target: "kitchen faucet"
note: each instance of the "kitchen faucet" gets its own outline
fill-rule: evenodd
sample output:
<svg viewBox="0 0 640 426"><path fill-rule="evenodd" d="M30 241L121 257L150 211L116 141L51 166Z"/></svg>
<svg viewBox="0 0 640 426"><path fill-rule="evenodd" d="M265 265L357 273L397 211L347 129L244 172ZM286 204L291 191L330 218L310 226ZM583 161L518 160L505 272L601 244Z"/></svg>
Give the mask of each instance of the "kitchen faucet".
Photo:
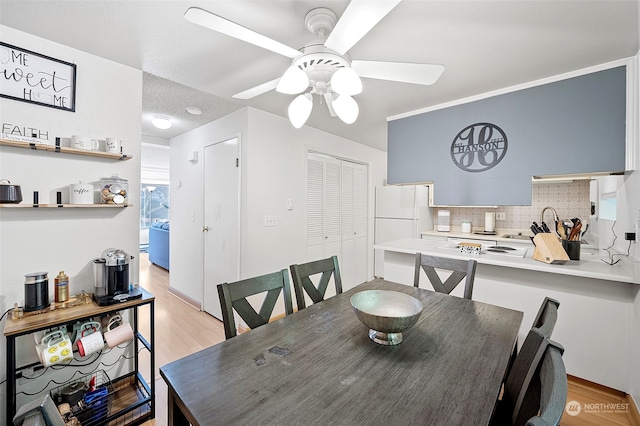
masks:
<svg viewBox="0 0 640 426"><path fill-rule="evenodd" d="M548 209L552 211L553 215L554 223L557 223L559 220L559 218L556 210L552 207L544 207L541 213L540 222L540 223L544 222L544 214Z"/></svg>

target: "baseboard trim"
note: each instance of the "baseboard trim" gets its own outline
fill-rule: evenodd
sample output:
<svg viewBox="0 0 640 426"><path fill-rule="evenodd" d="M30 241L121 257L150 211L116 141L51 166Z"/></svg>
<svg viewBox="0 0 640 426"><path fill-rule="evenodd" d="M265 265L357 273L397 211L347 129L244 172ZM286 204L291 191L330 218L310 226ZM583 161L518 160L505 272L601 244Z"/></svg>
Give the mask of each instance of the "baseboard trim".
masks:
<svg viewBox="0 0 640 426"><path fill-rule="evenodd" d="M622 391L594 382L575 376L567 374L568 380L576 384L580 384L593 390L599 391L603 393L610 394L615 394L622 399L628 395L623 391Z"/></svg>
<svg viewBox="0 0 640 426"><path fill-rule="evenodd" d="M630 411L630 416L633 420L633 424L640 425L640 413L636 404L632 396L628 394L627 394L625 398L628 403L629 403Z"/></svg>
<svg viewBox="0 0 640 426"><path fill-rule="evenodd" d="M202 312L202 306L200 302L192 298L178 290L175 289L169 286L167 292L169 294L179 299L195 309Z"/></svg>
<svg viewBox="0 0 640 426"><path fill-rule="evenodd" d="M629 417L634 420L632 424L636 424L640 425L640 413L636 404L632 396L622 391L575 376L569 375L568 373L568 380L575 384L584 386L596 391L611 395L612 394L616 394L624 401L629 404Z"/></svg>

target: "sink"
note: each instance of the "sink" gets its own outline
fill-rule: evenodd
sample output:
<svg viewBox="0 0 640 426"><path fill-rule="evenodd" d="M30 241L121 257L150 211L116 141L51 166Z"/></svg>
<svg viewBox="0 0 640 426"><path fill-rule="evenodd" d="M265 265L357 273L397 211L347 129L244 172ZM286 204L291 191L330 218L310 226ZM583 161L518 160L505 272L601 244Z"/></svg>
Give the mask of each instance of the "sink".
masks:
<svg viewBox="0 0 640 426"><path fill-rule="evenodd" d="M502 238L512 239L519 240L526 240L530 241L530 237L525 235L510 234L506 234L501 237Z"/></svg>

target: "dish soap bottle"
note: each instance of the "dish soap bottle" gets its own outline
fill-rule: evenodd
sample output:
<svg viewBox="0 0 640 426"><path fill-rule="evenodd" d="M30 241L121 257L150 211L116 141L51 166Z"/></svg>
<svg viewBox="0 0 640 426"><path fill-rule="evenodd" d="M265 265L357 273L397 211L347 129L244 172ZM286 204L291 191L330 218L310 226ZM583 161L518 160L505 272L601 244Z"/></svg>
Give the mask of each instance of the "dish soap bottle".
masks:
<svg viewBox="0 0 640 426"><path fill-rule="evenodd" d="M63 272L65 271L60 271L58 275L54 278L54 289L55 287L54 295L54 299L56 303L65 302L69 300L69 277Z"/></svg>

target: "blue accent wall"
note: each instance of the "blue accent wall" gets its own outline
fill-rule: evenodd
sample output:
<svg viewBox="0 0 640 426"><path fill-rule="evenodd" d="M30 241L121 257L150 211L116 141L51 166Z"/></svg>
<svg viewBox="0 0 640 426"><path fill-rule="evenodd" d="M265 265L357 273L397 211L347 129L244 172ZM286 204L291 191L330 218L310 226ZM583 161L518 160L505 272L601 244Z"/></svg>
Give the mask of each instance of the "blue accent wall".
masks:
<svg viewBox="0 0 640 426"><path fill-rule="evenodd" d="M388 123L388 184L423 182L434 182L434 203L442 205L531 205L531 177L537 175L613 172L625 171L626 67L622 66L606 70L392 121ZM501 128L507 138L507 152L500 162L488 170L471 172L459 168L452 159L451 148L456 135L468 125L485 122Z"/></svg>

